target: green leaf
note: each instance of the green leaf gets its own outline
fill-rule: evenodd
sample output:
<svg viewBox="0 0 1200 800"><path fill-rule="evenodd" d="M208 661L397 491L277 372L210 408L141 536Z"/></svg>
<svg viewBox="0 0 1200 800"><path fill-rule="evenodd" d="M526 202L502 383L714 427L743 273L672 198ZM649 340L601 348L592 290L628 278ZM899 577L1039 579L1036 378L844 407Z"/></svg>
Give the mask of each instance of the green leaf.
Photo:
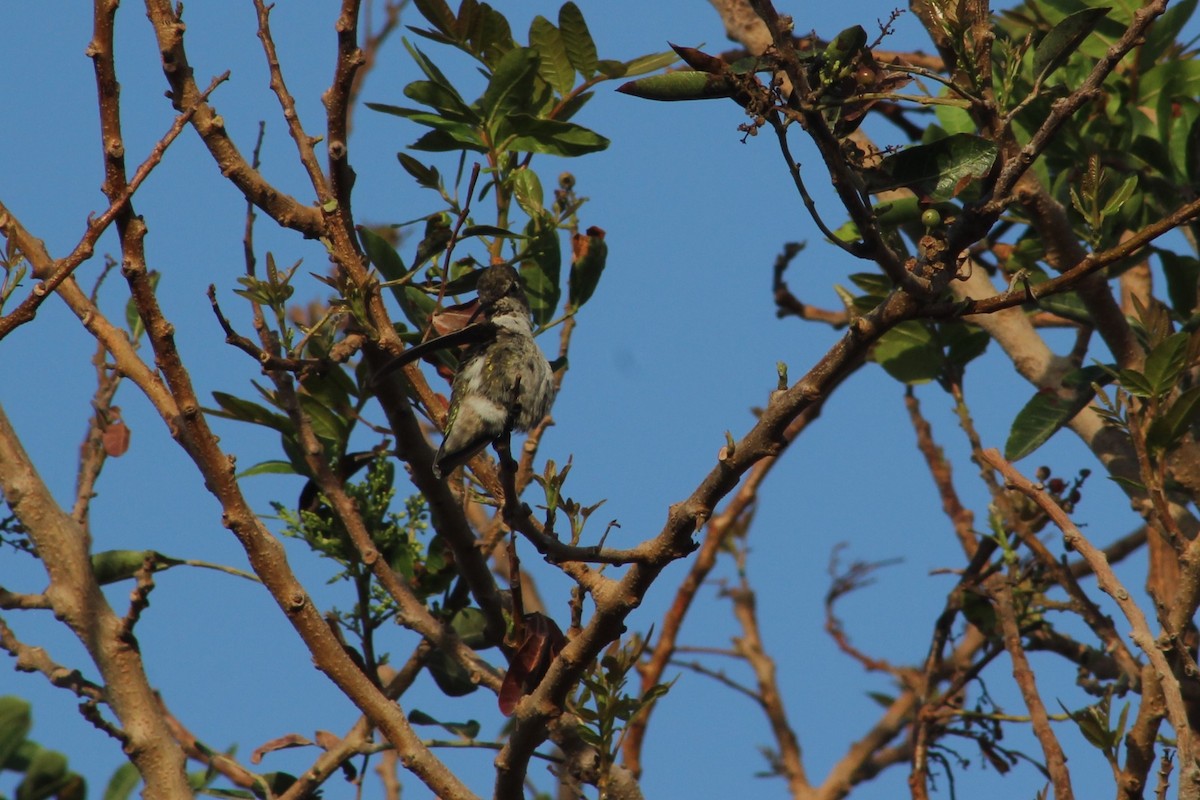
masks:
<svg viewBox="0 0 1200 800"><path fill-rule="evenodd" d="M156 564L158 554L151 550L109 550L92 554L90 563L97 582L101 585L107 585L134 577L143 566L148 556L155 557ZM166 562L163 568L172 565Z"/></svg>
<svg viewBox="0 0 1200 800"><path fill-rule="evenodd" d="M511 186L513 194L521 208L532 218L543 214L543 190L537 173L527 167L522 167L511 174Z"/></svg>
<svg viewBox="0 0 1200 800"><path fill-rule="evenodd" d="M474 134L473 129L469 131L458 131L451 133L441 130L432 130L423 135L410 145L410 149L426 152L446 152L469 151L487 154L488 148L483 144L483 140ZM468 134L475 137L473 141L464 141Z"/></svg>
<svg viewBox="0 0 1200 800"><path fill-rule="evenodd" d="M529 48L515 48L506 53L496 66L485 91L478 103L489 124L514 110L528 108L533 89L533 80L538 68L538 58L536 52Z"/></svg>
<svg viewBox="0 0 1200 800"><path fill-rule="evenodd" d="M1132 173L1126 179L1113 195L1109 198L1101 212L1102 217L1107 218L1119 212L1132 195L1138 184L1138 174Z"/></svg>
<svg viewBox="0 0 1200 800"><path fill-rule="evenodd" d="M299 394L298 399L301 410L307 415L314 433L322 442L326 450L326 455L331 458L340 456L345 450L350 426L348 422L317 399L307 394Z"/></svg>
<svg viewBox="0 0 1200 800"><path fill-rule="evenodd" d="M1186 363L1189 335L1185 332L1179 332L1168 337L1152 350L1145 362L1144 376L1154 396L1164 395L1172 390Z"/></svg>
<svg viewBox="0 0 1200 800"><path fill-rule="evenodd" d="M598 59L596 47L582 13L574 2L567 2L561 8L559 14L559 27L564 45L572 66L586 78L590 77L596 72Z"/></svg>
<svg viewBox="0 0 1200 800"><path fill-rule="evenodd" d="M476 125L448 119L440 115L416 109L412 109L376 103L367 103L368 107L374 110L405 118L434 129L433 133L442 135L430 139L428 133L411 146L411 149L440 151L466 149L487 152Z"/></svg>
<svg viewBox="0 0 1200 800"><path fill-rule="evenodd" d="M504 143L509 151L541 153L565 157L574 157L604 150L609 146L609 140L589 129L574 123L534 117L526 114L512 113L505 118L505 122L512 130L513 136Z"/></svg>
<svg viewBox="0 0 1200 800"><path fill-rule="evenodd" d="M1168 409L1151 422L1146 437L1148 446L1155 450L1169 450L1186 434L1189 428L1200 420L1200 387L1192 387L1175 399Z"/></svg>
<svg viewBox="0 0 1200 800"><path fill-rule="evenodd" d="M525 230L528 240L527 247L522 256L520 270L534 320L539 325L544 325L553 318L561 295L560 283L561 253L558 232L552 222L543 216L530 220Z"/></svg>
<svg viewBox="0 0 1200 800"><path fill-rule="evenodd" d="M400 159L400 166L416 180L416 184L436 191L442 184L442 174L438 173L438 167L426 166L405 152L397 152L396 157Z"/></svg>
<svg viewBox="0 0 1200 800"><path fill-rule="evenodd" d="M451 621L451 626L454 631L467 646L477 650L485 649L493 646L497 643L489 641L485 635L487 624L487 619L481 610L473 607L466 607L457 611Z"/></svg>
<svg viewBox="0 0 1200 800"><path fill-rule="evenodd" d="M874 346L873 357L891 376L906 384L917 384L931 381L940 374L944 361L941 349L935 341L928 327L915 319L900 323L884 334Z"/></svg>
<svg viewBox="0 0 1200 800"><path fill-rule="evenodd" d="M370 263L376 268L386 281L394 281L401 280L408 274L408 270L402 258L391 244L385 239L370 229L360 225L357 229L361 243Z"/></svg>
<svg viewBox="0 0 1200 800"><path fill-rule="evenodd" d="M478 125L479 118L475 111L453 90L442 86L432 81L423 80L410 82L403 90L406 97L435 109L440 115L448 119Z"/></svg>
<svg viewBox="0 0 1200 800"><path fill-rule="evenodd" d="M453 38L457 36L455 15L444 0L414 0L414 5L426 20L433 24L437 30L449 37Z"/></svg>
<svg viewBox="0 0 1200 800"><path fill-rule="evenodd" d="M127 302L125 312L126 320L131 341L137 343L145 331L137 306L132 296ZM156 290L162 274L156 270L152 270L147 273L151 289Z"/></svg>
<svg viewBox="0 0 1200 800"><path fill-rule="evenodd" d="M1122 388L1131 394L1138 397L1147 398L1154 396L1155 393L1151 385L1146 379L1143 373L1130 369L1121 369L1118 374L1118 381Z"/></svg>
<svg viewBox="0 0 1200 800"><path fill-rule="evenodd" d="M290 462L278 460L268 460L259 463L239 473L236 477L242 478L265 474L296 474L296 470Z"/></svg>
<svg viewBox="0 0 1200 800"><path fill-rule="evenodd" d="M467 45L465 49L493 70L501 59L515 47L510 25L505 16L486 3L463 2L460 7L457 28L465 37Z"/></svg>
<svg viewBox="0 0 1200 800"><path fill-rule="evenodd" d="M223 392L213 391L213 398L221 408L219 410L205 409L209 414L221 417L265 426L286 433L292 430L292 423L286 416L272 412L262 406L247 400Z"/></svg>
<svg viewBox="0 0 1200 800"><path fill-rule="evenodd" d="M1034 52L1033 71L1036 79L1043 80L1068 61L1071 54L1075 52L1096 26L1110 11L1112 7L1090 7L1069 15L1057 24L1037 45Z"/></svg>
<svg viewBox="0 0 1200 800"><path fill-rule="evenodd" d="M441 650L434 650L427 662L426 667L440 690L448 696L453 697L463 696L478 690L478 684L472 682L469 673L448 654Z"/></svg>
<svg viewBox="0 0 1200 800"><path fill-rule="evenodd" d="M126 762L117 768L110 778L102 796L102 800L127 800L142 780L137 769L132 763Z"/></svg>
<svg viewBox="0 0 1200 800"><path fill-rule="evenodd" d="M590 227L585 234L577 234L572 244L572 262L568 278L568 303L570 307L577 309L583 306L595 292L606 264L608 247L605 238L605 232L597 227Z"/></svg>
<svg viewBox="0 0 1200 800"><path fill-rule="evenodd" d="M724 76L695 71L679 71L637 79L626 83L617 88L618 92L645 99L660 101L685 101L732 97L735 89Z"/></svg>
<svg viewBox="0 0 1200 800"><path fill-rule="evenodd" d="M68 774L68 761L66 756L60 752L41 747L32 758L25 772L25 777L17 787L15 795L16 800L46 800L65 784Z"/></svg>
<svg viewBox="0 0 1200 800"><path fill-rule="evenodd" d="M436 725L456 735L472 740L476 738L481 728L480 723L474 720L470 720L466 722L443 722L420 710L416 709L409 712L408 721L415 725Z"/></svg>
<svg viewBox="0 0 1200 800"><path fill-rule="evenodd" d="M868 188L874 193L902 188L910 188L919 195L936 202L946 201L958 196L989 172L998 151L995 143L983 138L967 134L954 134L929 144L910 147L884 159L879 173L869 175Z"/></svg>
<svg viewBox="0 0 1200 800"><path fill-rule="evenodd" d="M635 58L623 63L624 69L621 75L616 77L635 77L670 66L679 60L679 56L673 51L665 51Z"/></svg>
<svg viewBox="0 0 1200 800"><path fill-rule="evenodd" d="M14 696L2 696L0 700L0 768L12 768L10 761L17 752L32 726L31 704Z"/></svg>
<svg viewBox="0 0 1200 800"><path fill-rule="evenodd" d="M1172 45L1196 10L1198 0L1182 0L1178 2L1173 2L1161 16L1156 19L1145 36L1145 43L1137 49L1140 58L1139 71L1149 68L1153 60L1157 58Z"/></svg>
<svg viewBox="0 0 1200 800"><path fill-rule="evenodd" d="M429 323L429 316L436 307L436 301L417 288L410 285L395 287L399 290L394 293L403 314L416 330L421 331L425 330Z"/></svg>
<svg viewBox="0 0 1200 800"><path fill-rule="evenodd" d="M402 43L421 70L431 82L435 83L445 91L457 95L457 91L452 84L440 70L421 50L403 38ZM465 100L459 96L459 102L466 106Z"/></svg>
<svg viewBox="0 0 1200 800"><path fill-rule="evenodd" d="M567 95L575 85L575 71L569 57L560 31L545 17L538 15L531 22L529 34L530 46L535 49L539 58L538 71L542 78L561 95Z"/></svg>
<svg viewBox="0 0 1200 800"><path fill-rule="evenodd" d="M491 225L470 225L465 227L460 231L459 238L463 239L475 236L489 236L520 239L524 238L523 235L514 233L506 229ZM447 292L451 294L457 294L470 289L464 289L460 291L452 291L447 285ZM474 288L473 282L469 288ZM478 280L476 276L473 280Z"/></svg>
<svg viewBox="0 0 1200 800"><path fill-rule="evenodd" d="M1017 415L1012 425L1005 447L1005 458L1010 461L1018 461L1033 452L1080 412L1091 400L1095 393L1092 384L1104 383L1112 378L1103 367L1093 366L1074 371L1064 379L1064 388L1070 393L1065 396L1051 389L1038 390Z"/></svg>

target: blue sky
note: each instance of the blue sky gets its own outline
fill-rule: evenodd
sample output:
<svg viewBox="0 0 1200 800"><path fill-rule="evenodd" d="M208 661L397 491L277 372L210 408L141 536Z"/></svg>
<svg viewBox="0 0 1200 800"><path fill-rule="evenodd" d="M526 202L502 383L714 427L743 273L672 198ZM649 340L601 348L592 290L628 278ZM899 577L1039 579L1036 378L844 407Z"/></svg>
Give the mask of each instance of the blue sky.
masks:
<svg viewBox="0 0 1200 800"><path fill-rule="evenodd" d="M741 143L739 110L730 103L656 104L613 93L609 84L576 119L613 140L607 152L570 162L538 157L544 184L568 168L589 201L580 220L607 230L608 268L597 295L582 314L543 456L575 462L566 492L585 504L608 500L595 519L620 521L608 543L625 547L658 533L670 504L686 497L713 464L727 429L737 437L754 423L750 408L765 403L781 360L796 380L836 338L827 328L774 317L770 266L784 241L809 241L787 276L794 292L807 302L838 308L832 285L865 267L821 241L791 185L771 136ZM903 387L872 366L848 382L763 486L747 568L810 775L817 779L873 722L878 708L865 692L891 689L837 652L820 628L830 553L844 541L843 560L904 558L839 606L851 637L862 649L897 662L919 662L953 577L932 571L962 565L902 407ZM263 742L289 732L346 731L358 714L319 673L265 591L247 582L200 569L162 573L138 632L152 678L171 708L210 746L248 753ZM0 197L56 256L68 252L103 201L92 66L84 55L91 18L76 4L22 3L0 10L5 29L22 33L0 49L0 73L11 76L0 96L7 123L0 128ZM149 226L148 259L162 274L163 303L203 397L215 390L248 395L256 364L226 346L203 293L213 282L234 324L248 330L248 313L232 293L240 272L244 205L189 130L179 139L134 202ZM244 557L192 468L143 399L127 387L117 399L134 434L129 454L108 463L93 510L97 548L154 548L170 555L244 566ZM0 347L0 400L51 487L67 503L87 417L93 343L62 304L53 300ZM742 697L691 673L683 675L656 714L647 748L646 796L712 796L781 790L754 782L770 733L761 715ZM187 45L199 82L232 69L213 101L242 150L249 153L260 118L268 121L263 173L298 198L310 197L267 82L250 3L189 3ZM627 58L665 49L668 42L726 48L717 15L704 3L579 0L603 58ZM399 222L432 210L394 155L420 133L406 121L358 109L351 146L359 222ZM128 3L119 14L118 47L128 161L136 165L172 119L152 34L141 9ZM284 72L309 132L321 129L320 95L330 79L333 5L280 2L272 17ZM0 660L0 694L16 693L35 701L35 739L64 751L98 790L121 754L76 714L71 698ZM985 445L1002 446L1012 419L1031 394L994 349L965 384ZM945 394L929 385L917 392L955 466L958 486L982 520L987 504ZM1137 524L1114 485L1093 477L1078 518L1101 543L1125 534ZM81 647L47 617L5 613L17 634L67 665L85 667ZM973 766L958 774L961 797L1032 796L1043 780L1027 766L1000 785L965 745ZM361 94L364 100L401 104L401 88L418 73L396 39L383 55ZM499 723L491 695L448 702L426 684L404 703L446 719L476 718L494 735ZM683 632L685 644L723 648L737 632L713 585ZM285 265L303 257L301 273L325 271L322 248L259 222L258 245ZM891 5L852 0L796 22L823 35L888 15ZM224 444L244 466L275 456L276 437L254 428L217 422ZM353 599L325 583L330 567L289 544L291 562L320 604L348 607ZM1065 477L1093 464L1084 447L1064 433L1021 467L1047 463ZM659 620L686 565L668 569L629 624L642 632ZM0 550L0 586L38 592L44 580L31 561ZM481 793L490 794L491 753L455 751L444 756ZM270 500L294 501L298 480L262 476L246 482L255 507L267 514ZM1046 698L1082 706L1070 669L1032 656L1055 689ZM566 582L545 571L539 585L561 623L566 621ZM904 791L904 771L894 771L854 797L894 798ZM926 47L914 19L905 15L888 49ZM1073 765L1106 772L1101 760L1063 728ZM125 282L113 274L102 295L102 308L122 319ZM535 12L554 18L558 4L538 1L511 13L519 37ZM425 52L455 76L468 69L457 53L423 42ZM88 287L117 240L108 235L78 275ZM302 770L310 752L270 755L263 769ZM815 151L794 144L813 185L821 184ZM990 687L1008 711L1023 711L998 675ZM298 279L297 300L327 296L322 283ZM329 800L353 796L335 780L326 785ZM818 196L833 223L841 222L827 190ZM392 653L401 660L412 642L397 634ZM128 586L108 592L117 609L125 607ZM412 781L405 796L428 796Z"/></svg>

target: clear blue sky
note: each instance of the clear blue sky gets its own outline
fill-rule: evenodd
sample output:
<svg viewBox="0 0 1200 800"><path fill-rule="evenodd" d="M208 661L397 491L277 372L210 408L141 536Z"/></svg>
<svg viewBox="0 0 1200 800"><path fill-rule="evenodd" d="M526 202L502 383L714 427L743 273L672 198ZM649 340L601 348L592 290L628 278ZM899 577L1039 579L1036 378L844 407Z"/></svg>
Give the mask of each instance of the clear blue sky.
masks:
<svg viewBox="0 0 1200 800"><path fill-rule="evenodd" d="M608 231L609 271L576 330L568 378L542 455L575 462L567 492L585 504L608 499L595 519L620 521L608 543L625 547L657 533L671 503L684 498L713 464L726 432L744 433L775 383L775 362L787 361L794 381L835 339L833 331L774 316L771 262L785 240L810 242L787 276L804 301L837 308L833 285L865 267L823 243L791 187L771 136L741 144L739 109L731 104L655 104L612 93L610 84L577 119L613 140L608 152L567 163L539 157L544 182L568 168L590 201L580 218ZM844 541L844 559L904 559L840 605L850 636L865 651L898 662L917 663L925 653L935 616L955 578L930 572L962 562L913 440L898 384L872 366L845 385L764 486L753 530L749 573L809 773L816 780L876 718L867 691L890 692L887 677L866 675L833 647L820 628L830 552ZM137 632L154 682L177 715L211 747L250 750L287 732L346 731L358 714L319 673L265 591L247 582L199 569L164 572ZM92 71L85 53L91 18L81 3L8 3L0 12L7 43L1 50L0 196L56 256L68 251L104 201ZM225 345L203 292L213 282L236 325L247 327L248 314L232 293L241 270L242 203L189 129L134 201L149 226L148 256L181 349L201 390L251 394L256 365ZM96 548L141 548L243 567L245 559L192 468L143 399L126 386L118 400L134 433L130 452L108 463L94 505ZM59 498L69 502L90 393L92 341L59 302L50 300L35 321L0 344L0 400ZM647 747L647 797L713 797L781 793L782 785L754 782L760 744L772 745L764 719L746 699L693 674L684 674L656 714ZM233 78L213 98L238 146L248 153L260 118L269 126L263 172L298 198L310 197L268 86L249 1L187 4L187 47L200 84L229 68ZM603 57L626 59L677 43L726 48L720 21L706 2L579 0ZM432 209L394 157L419 131L407 122L359 109L352 144L359 222L398 222ZM119 15L118 47L128 162L136 165L172 119L151 29L137 4L126 3ZM97 792L120 759L119 748L81 720L70 697L38 677L18 674L0 657L0 694L17 693L35 701L34 739L65 751ZM285 74L310 133L321 130L320 94L330 80L333 4L279 3L272 17ZM1012 418L1031 393L992 351L966 385L986 445L1002 446ZM987 508L945 394L925 386L918 393L955 465L958 484L981 519ZM1137 524L1115 487L1097 477L1089 483L1079 519L1100 542L1123 535ZM19 636L89 674L81 649L48 615L4 613ZM445 719L479 718L492 735L500 723L490 694L449 702L425 685L403 702ZM362 93L365 100L402 104L401 88L418 74L397 40L386 50ZM887 17L892 4L853 0L799 16L796 26L830 36L849 25ZM684 631L685 644L726 648L735 628L713 585ZM960 797L1031 797L1043 782L1032 768L981 790L979 755L966 745L973 766L958 773ZM301 273L325 271L322 248L260 222L257 243L285 265L304 257ZM276 437L250 427L218 423L224 444L244 466L275 456ZM353 598L323 584L330 567L289 544L292 563L320 604L350 607ZM1022 467L1048 462L1067 477L1093 460L1065 433ZM685 565L667 571L629 624L644 632L660 618ZM45 582L28 559L0 550L0 586L38 592ZM264 476L246 483L256 508L295 501L298 480ZM482 795L492 791L490 751L446 753ZM1055 663L1047 700L1084 705L1070 671ZM557 2L506 3L519 37L535 12L554 18ZM898 769L854 796L878 800L902 795L905 771ZM1064 729L1081 781L1104 764ZM565 624L566 582L546 573L540 588ZM118 245L109 235L78 274L86 287ZM104 309L121 319L125 283L114 274L101 296ZM271 755L262 768L301 771L312 751ZM888 48L927 47L907 14ZM429 56L460 75L465 62L448 49L422 43ZM326 297L324 285L301 277L296 299ZM812 185L821 185L815 152L798 145ZM991 688L1013 714L1024 710L998 679ZM324 790L330 800L353 796L336 778ZM127 585L108 592L116 608L126 607ZM392 653L401 660L411 644L397 636ZM415 781L407 781L406 797L429 796ZM841 220L822 192L832 222Z"/></svg>

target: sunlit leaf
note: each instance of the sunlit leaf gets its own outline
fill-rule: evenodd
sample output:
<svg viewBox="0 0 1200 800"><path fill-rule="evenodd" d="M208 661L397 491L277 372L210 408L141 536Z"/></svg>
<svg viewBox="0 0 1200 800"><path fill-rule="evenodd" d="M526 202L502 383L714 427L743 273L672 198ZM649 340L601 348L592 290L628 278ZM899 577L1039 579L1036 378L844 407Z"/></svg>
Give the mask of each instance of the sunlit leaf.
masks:
<svg viewBox="0 0 1200 800"><path fill-rule="evenodd" d="M574 86L575 74L560 31L545 17L538 15L532 21L529 32L529 42L531 47L536 50L539 59L538 72L559 94L566 95Z"/></svg>
<svg viewBox="0 0 1200 800"><path fill-rule="evenodd" d="M928 382L940 374L944 360L940 346L935 342L929 329L919 321L911 320L899 324L884 334L874 346L873 357L891 376L906 384L916 384Z"/></svg>
<svg viewBox="0 0 1200 800"><path fill-rule="evenodd" d="M618 87L616 91L640 98L659 101L685 101L732 97L735 89L724 76L694 71L681 71L646 77L628 82Z"/></svg>
<svg viewBox="0 0 1200 800"><path fill-rule="evenodd" d="M582 13L574 2L567 2L561 8L559 14L559 27L564 45L571 63L576 70L585 77L590 77L596 72L598 59L596 47Z"/></svg>
<svg viewBox="0 0 1200 800"><path fill-rule="evenodd" d="M543 211L543 190L537 173L527 167L514 171L511 176L511 184L513 195L522 209L531 217L539 216Z"/></svg>
<svg viewBox="0 0 1200 800"><path fill-rule="evenodd" d="M515 48L504 55L495 68L484 93L478 103L489 122L514 110L524 110L528 108L533 86L533 78L537 74L538 64L537 54L530 48Z"/></svg>

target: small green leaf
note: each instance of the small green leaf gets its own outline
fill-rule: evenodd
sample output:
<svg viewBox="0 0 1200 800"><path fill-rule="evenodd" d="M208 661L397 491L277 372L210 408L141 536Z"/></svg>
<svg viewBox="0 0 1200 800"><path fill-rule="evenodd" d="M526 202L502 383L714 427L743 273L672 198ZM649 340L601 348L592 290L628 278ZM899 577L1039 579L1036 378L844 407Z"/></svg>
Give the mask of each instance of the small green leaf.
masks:
<svg viewBox="0 0 1200 800"><path fill-rule="evenodd" d="M1145 362L1144 376L1154 396L1161 396L1172 390L1186 363L1189 338L1189 333L1179 332L1168 337L1152 350Z"/></svg>
<svg viewBox="0 0 1200 800"><path fill-rule="evenodd" d="M1152 422L1147 433L1147 444L1152 448L1158 450L1169 450L1184 436L1190 427L1197 424L1200 419L1200 386L1185 391L1171 404L1169 408Z"/></svg>
<svg viewBox="0 0 1200 800"><path fill-rule="evenodd" d="M147 557L158 557L153 550L107 550L92 555L90 561L92 569L97 581L101 585L107 585L134 577L138 571L142 569Z"/></svg>
<svg viewBox="0 0 1200 800"><path fill-rule="evenodd" d="M68 774L68 759L63 753L46 748L40 748L32 758L25 772L25 777L16 788L15 800L44 800L50 797L65 784Z"/></svg>
<svg viewBox="0 0 1200 800"><path fill-rule="evenodd" d="M475 135L473 130L462 129L454 132L449 132L442 130L432 130L421 136L408 147L413 150L428 152L455 152L464 150L473 152L484 153L488 151L482 139ZM470 137L470 141L465 140Z"/></svg>
<svg viewBox="0 0 1200 800"><path fill-rule="evenodd" d="M357 230L364 250L371 264L376 268L386 281L395 281L403 279L409 273L402 258L391 244L384 238L367 227L358 226Z"/></svg>
<svg viewBox="0 0 1200 800"><path fill-rule="evenodd" d="M278 460L268 460L259 463L237 474L238 478L250 477L265 474L296 474L296 471L290 462Z"/></svg>
<svg viewBox="0 0 1200 800"><path fill-rule="evenodd" d="M1043 80L1064 64L1097 25L1110 11L1111 7L1093 7L1083 9L1064 18L1039 42L1034 51L1033 71L1036 79Z"/></svg>
<svg viewBox="0 0 1200 800"><path fill-rule="evenodd" d="M1109 475L1108 478L1122 487L1127 493L1146 493L1147 489L1143 483L1135 480L1119 476Z"/></svg>
<svg viewBox="0 0 1200 800"><path fill-rule="evenodd" d="M511 174L511 185L513 194L521 208L531 217L536 217L543 213L543 190L539 179L536 173L527 167L522 167Z"/></svg>
<svg viewBox="0 0 1200 800"><path fill-rule="evenodd" d="M457 91L452 84L440 70L420 49L403 38L402 42L404 46L426 77L446 91L457 94ZM466 106L465 102L460 96L459 100Z"/></svg>
<svg viewBox="0 0 1200 800"><path fill-rule="evenodd" d="M457 92L446 88L432 81L423 80L411 82L404 87L404 95L410 99L431 107L447 119L474 124L479 122L478 116Z"/></svg>
<svg viewBox="0 0 1200 800"><path fill-rule="evenodd" d="M132 297L127 302L125 311L126 319L131 341L137 343L145 331L136 303ZM147 273L151 289L156 289L162 274L156 270L152 270Z"/></svg>
<svg viewBox="0 0 1200 800"><path fill-rule="evenodd" d="M574 157L606 149L610 143L608 139L585 127L569 122L534 117L527 114L511 113L504 119L513 132L513 137L505 142L505 146L512 151L541 153L565 157Z"/></svg>
<svg viewBox="0 0 1200 800"><path fill-rule="evenodd" d="M515 233L506 229L491 225L470 225L463 228L459 235L461 239L476 236L488 236L519 239L524 238L523 235ZM448 285L447 292L453 294L458 294L462 291L451 291ZM470 288L474 288L473 282Z"/></svg>
<svg viewBox="0 0 1200 800"><path fill-rule="evenodd" d="M931 331L919 321L911 320L900 323L884 334L874 346L873 357L891 376L906 384L917 384L931 381L940 374L944 361L941 349L934 340Z"/></svg>
<svg viewBox="0 0 1200 800"><path fill-rule="evenodd" d="M142 780L137 769L132 763L126 762L117 768L109 779L101 800L127 800Z"/></svg>
<svg viewBox="0 0 1200 800"><path fill-rule="evenodd" d="M528 240L527 247L522 256L520 271L536 324L543 325L553 319L561 293L560 285L561 251L557 229L550 220L544 217L532 218L525 229Z"/></svg>
<svg viewBox="0 0 1200 800"><path fill-rule="evenodd" d="M436 190L441 186L440 174L435 166L427 166L408 154L401 152L397 156L402 166L417 182L420 186Z"/></svg>
<svg viewBox="0 0 1200 800"><path fill-rule="evenodd" d="M441 650L434 650L427 662L426 667L440 690L448 696L453 697L463 696L478 690L478 685L472 681L468 672L448 654Z"/></svg>
<svg viewBox="0 0 1200 800"><path fill-rule="evenodd" d="M484 649L494 646L496 642L490 642L485 635L487 620L482 611L473 607L466 607L457 611L451 621L451 626L463 643L474 649Z"/></svg>
<svg viewBox="0 0 1200 800"><path fill-rule="evenodd" d="M1101 213L1102 217L1109 217L1119 212L1132 195L1138 184L1138 177L1137 173L1130 174L1119 188L1107 202Z"/></svg>
<svg viewBox="0 0 1200 800"><path fill-rule="evenodd" d="M559 14L559 30L568 56L573 67L586 78L591 77L596 72L598 58L595 44L582 13L574 2L567 2L561 8Z"/></svg>
<svg viewBox="0 0 1200 800"><path fill-rule="evenodd" d="M735 89L724 76L695 71L680 71L641 78L622 85L615 91L644 99L659 101L685 101L732 97Z"/></svg>
<svg viewBox="0 0 1200 800"><path fill-rule="evenodd" d="M542 78L561 95L567 95L575 85L575 71L568 54L560 31L545 17L538 14L531 23L529 33L529 45L536 51L539 59L538 71Z"/></svg>
<svg viewBox="0 0 1200 800"><path fill-rule="evenodd" d="M635 77L670 66L679 60L679 56L673 51L666 51L658 53L645 55L623 63L624 69L620 76L613 77Z"/></svg>
<svg viewBox="0 0 1200 800"><path fill-rule="evenodd" d="M12 769L13 765L10 762L24 741L32 726L31 705L26 701L14 696L2 696L0 700L0 769L5 768Z"/></svg>
<svg viewBox="0 0 1200 800"><path fill-rule="evenodd" d="M409 723L415 725L439 725L438 720L426 713L418 709L414 709L409 712L407 719Z"/></svg>
<svg viewBox="0 0 1200 800"><path fill-rule="evenodd" d="M435 26L437 30L449 37L453 38L457 36L455 15L444 0L414 0L414 5L426 20Z"/></svg>
<svg viewBox="0 0 1200 800"><path fill-rule="evenodd" d="M1075 416L1090 402L1095 393L1091 384L1107 382L1109 375L1100 367L1088 367L1072 373L1064 379L1064 388L1073 389L1066 397L1051 389L1040 389L1026 404L1014 419L1005 448L1005 458L1010 461L1017 461L1032 453Z"/></svg>
<svg viewBox="0 0 1200 800"><path fill-rule="evenodd" d="M284 433L292 431L292 422L285 416L272 412L260 405L223 392L214 391L213 396L221 410L206 409L207 413L212 415L268 427Z"/></svg>

